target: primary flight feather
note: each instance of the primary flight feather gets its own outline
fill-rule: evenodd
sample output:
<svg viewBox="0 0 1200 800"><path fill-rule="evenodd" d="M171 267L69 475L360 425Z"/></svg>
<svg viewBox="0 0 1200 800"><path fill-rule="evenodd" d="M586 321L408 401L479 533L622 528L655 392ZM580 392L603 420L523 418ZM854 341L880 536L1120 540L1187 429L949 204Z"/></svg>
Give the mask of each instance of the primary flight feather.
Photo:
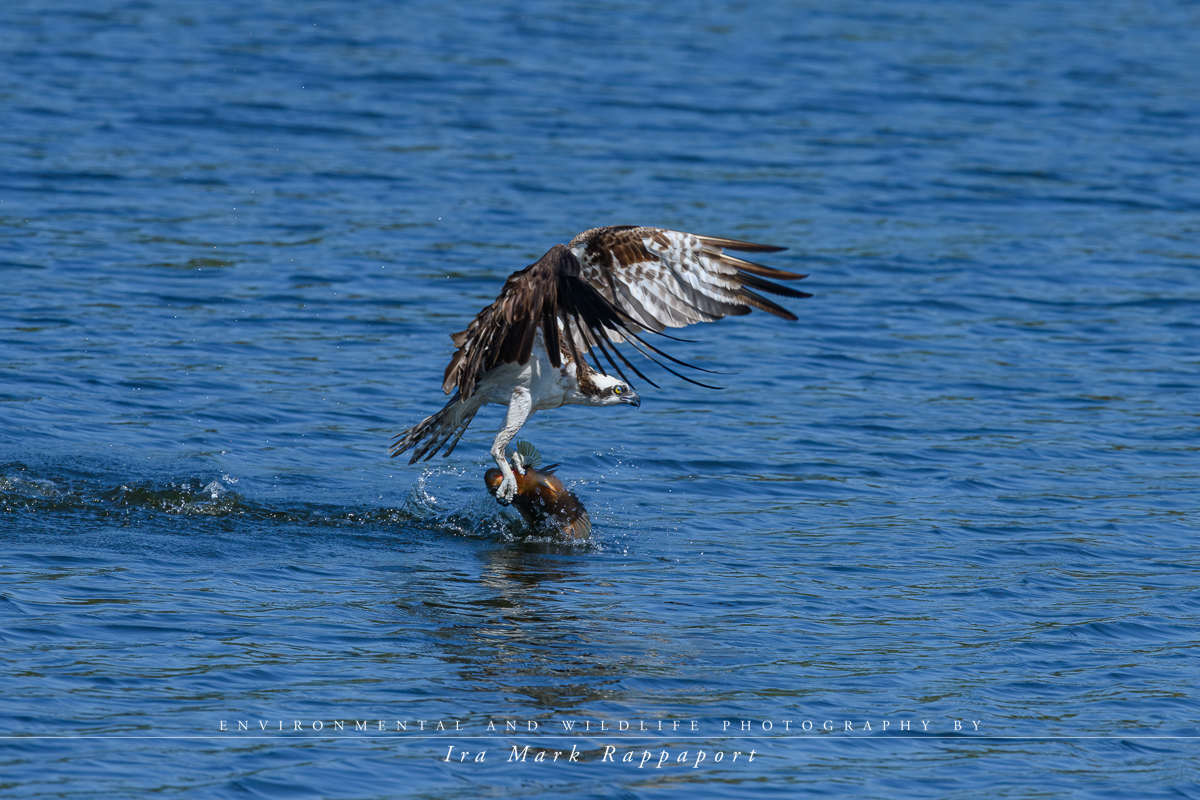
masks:
<svg viewBox="0 0 1200 800"><path fill-rule="evenodd" d="M665 336L663 330L761 310L794 322L795 315L758 292L800 298L812 296L773 282L807 277L746 261L725 251L778 252L784 248L651 227L613 226L585 230L566 245L556 245L537 262L509 276L497 299L479 313L464 331L450 335L457 349L444 373L443 391L454 395L443 409L397 436L391 450L392 457L413 449L410 463L433 457L444 445L449 456L480 408L491 402L509 407L490 452L503 477L496 496L508 503L517 489L513 469L524 470L519 453L510 465L505 450L532 412L572 404L592 406L641 405L621 366L655 386L615 345L625 343L669 372L697 385L705 385L678 372L659 359L697 369L663 352L642 336L647 330ZM596 353L600 354L619 377L608 376Z"/></svg>

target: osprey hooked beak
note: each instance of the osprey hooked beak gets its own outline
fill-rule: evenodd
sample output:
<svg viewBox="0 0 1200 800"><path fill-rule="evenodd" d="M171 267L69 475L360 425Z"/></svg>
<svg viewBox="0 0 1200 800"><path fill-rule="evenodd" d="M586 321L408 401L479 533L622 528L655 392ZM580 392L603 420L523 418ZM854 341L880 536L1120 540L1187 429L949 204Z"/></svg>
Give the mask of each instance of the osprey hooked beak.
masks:
<svg viewBox="0 0 1200 800"><path fill-rule="evenodd" d="M636 408L640 407L640 398L636 392L631 389L621 397L621 402L632 405Z"/></svg>

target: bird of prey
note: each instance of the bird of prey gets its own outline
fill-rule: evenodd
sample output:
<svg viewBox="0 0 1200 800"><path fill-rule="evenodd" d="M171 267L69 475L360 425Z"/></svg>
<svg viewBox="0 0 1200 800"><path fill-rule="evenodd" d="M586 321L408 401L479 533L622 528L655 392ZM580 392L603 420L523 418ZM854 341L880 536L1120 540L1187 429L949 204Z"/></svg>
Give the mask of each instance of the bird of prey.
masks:
<svg viewBox="0 0 1200 800"><path fill-rule="evenodd" d="M793 314L757 292L804 299L812 295L772 282L807 277L746 261L727 252L777 252L785 248L652 227L608 226L582 232L567 245L556 245L535 263L509 276L496 300L478 313L466 330L450 335L457 349L444 373L443 391L455 394L441 410L397 436L390 450L392 457L413 449L410 463L433 457L444 445L448 457L481 407L491 402L508 408L490 452L503 478L495 496L503 503L509 502L518 488L513 469L524 472L519 453L510 465L505 449L533 412L572 404L588 406L641 405L621 366L656 387L615 345L625 343L675 376L704 387L658 359L706 372L666 354L643 337L647 331L673 338L662 331L759 309L795 322ZM619 378L607 374L596 353L600 353Z"/></svg>

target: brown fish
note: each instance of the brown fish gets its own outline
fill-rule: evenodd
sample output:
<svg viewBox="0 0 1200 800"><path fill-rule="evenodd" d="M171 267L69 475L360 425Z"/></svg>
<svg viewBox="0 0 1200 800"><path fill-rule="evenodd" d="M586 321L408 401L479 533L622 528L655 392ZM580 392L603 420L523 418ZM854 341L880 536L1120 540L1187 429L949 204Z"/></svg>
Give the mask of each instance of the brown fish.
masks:
<svg viewBox="0 0 1200 800"><path fill-rule="evenodd" d="M526 460L523 474L514 470L517 488L510 503L534 530L543 533L549 532L572 540L587 539L591 531L591 523L585 508L576 496L565 488L561 480L553 473L558 464L540 468L540 456L536 456L536 450L522 442L519 447L519 452L533 452L533 457ZM499 469L492 468L485 473L485 485L495 497L504 478Z"/></svg>

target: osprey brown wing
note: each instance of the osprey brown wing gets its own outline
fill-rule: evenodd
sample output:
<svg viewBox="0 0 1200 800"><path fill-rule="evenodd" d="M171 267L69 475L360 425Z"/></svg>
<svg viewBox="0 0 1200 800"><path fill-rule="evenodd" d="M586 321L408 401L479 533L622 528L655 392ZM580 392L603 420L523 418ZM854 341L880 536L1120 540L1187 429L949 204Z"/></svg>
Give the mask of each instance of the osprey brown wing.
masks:
<svg viewBox="0 0 1200 800"><path fill-rule="evenodd" d="M724 251L775 252L784 248L650 227L613 226L585 231L574 238L569 246L557 245L535 263L509 276L497 300L480 312L465 330L451 335L457 350L445 371L443 389L448 394L456 388L464 401L471 396L481 375L502 363L528 364L537 330L541 328L551 365L560 368L564 355L582 364L582 356L590 352L598 370L603 371L594 353L598 349L621 377L625 377L614 357L644 380L651 382L613 346L627 341L648 358L688 382L705 385L679 374L654 356L697 369L665 353L637 336L645 330L656 331L748 313L754 307L792 321L796 316L754 290L790 297L812 296L767 280L796 280L806 276L767 267L732 256Z"/></svg>
<svg viewBox="0 0 1200 800"><path fill-rule="evenodd" d="M534 264L509 276L496 301L479 312L466 330L450 335L457 349L445 371L443 389L446 394L457 388L463 400L470 397L480 376L498 365L507 363L528 364L537 331L541 327L548 356L554 368L561 367L564 351L577 361L593 347L600 346L607 330L628 334L630 320L582 278L578 260L564 245L557 245Z"/></svg>

